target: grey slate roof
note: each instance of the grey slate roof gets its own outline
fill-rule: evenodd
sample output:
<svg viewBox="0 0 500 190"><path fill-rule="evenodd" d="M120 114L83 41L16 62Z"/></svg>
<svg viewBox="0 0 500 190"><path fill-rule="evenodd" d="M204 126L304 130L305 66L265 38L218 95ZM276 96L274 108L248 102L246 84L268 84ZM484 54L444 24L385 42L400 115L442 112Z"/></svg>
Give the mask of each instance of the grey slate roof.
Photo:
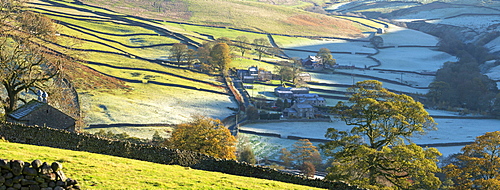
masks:
<svg viewBox="0 0 500 190"><path fill-rule="evenodd" d="M44 105L46 103L44 103L37 101L33 100L31 101L9 114L9 116L18 120L28 115L32 112L38 109Z"/></svg>
<svg viewBox="0 0 500 190"><path fill-rule="evenodd" d="M296 107L299 108L303 108L301 109L307 108L305 109L313 108L313 106L309 104L297 104Z"/></svg>

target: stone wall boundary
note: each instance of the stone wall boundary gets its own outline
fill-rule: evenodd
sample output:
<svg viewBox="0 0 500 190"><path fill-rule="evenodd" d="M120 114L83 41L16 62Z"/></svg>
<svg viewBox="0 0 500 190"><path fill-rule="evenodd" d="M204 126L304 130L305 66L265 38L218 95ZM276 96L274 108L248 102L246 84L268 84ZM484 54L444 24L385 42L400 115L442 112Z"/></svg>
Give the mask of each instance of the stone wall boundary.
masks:
<svg viewBox="0 0 500 190"><path fill-rule="evenodd" d="M230 174L257 178L274 180L283 182L322 188L345 190L349 190L360 189L356 186L352 186L342 182L337 182L315 179L309 179L304 177L286 173L273 169L252 165L242 162L232 160L218 159L199 153L175 149L168 149L163 147L148 145L141 145L128 142L103 138L92 134L76 133L47 127L29 126L4 122L0 122L0 136L12 142L44 146L109 155L139 160L171 165L178 165L195 169L220 172Z"/></svg>
<svg viewBox="0 0 500 190"><path fill-rule="evenodd" d="M19 160L10 160L0 159L0 170L2 175L0 175L0 189L6 190L15 189L26 189L31 190L35 189L42 190L79 190L80 188L77 181L70 178L67 178L62 170L62 164L54 161L50 166L47 162L43 162L37 159L30 163Z"/></svg>

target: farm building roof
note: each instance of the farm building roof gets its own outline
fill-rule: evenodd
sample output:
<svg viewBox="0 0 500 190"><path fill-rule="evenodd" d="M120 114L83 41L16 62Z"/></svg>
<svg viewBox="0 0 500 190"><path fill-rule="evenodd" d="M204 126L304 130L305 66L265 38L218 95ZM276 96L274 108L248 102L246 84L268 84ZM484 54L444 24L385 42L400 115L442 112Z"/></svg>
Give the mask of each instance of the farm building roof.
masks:
<svg viewBox="0 0 500 190"><path fill-rule="evenodd" d="M35 100L32 100L11 113L9 115L14 118L19 120L20 119L28 115L32 112L35 111L44 105L45 103L40 102Z"/></svg>

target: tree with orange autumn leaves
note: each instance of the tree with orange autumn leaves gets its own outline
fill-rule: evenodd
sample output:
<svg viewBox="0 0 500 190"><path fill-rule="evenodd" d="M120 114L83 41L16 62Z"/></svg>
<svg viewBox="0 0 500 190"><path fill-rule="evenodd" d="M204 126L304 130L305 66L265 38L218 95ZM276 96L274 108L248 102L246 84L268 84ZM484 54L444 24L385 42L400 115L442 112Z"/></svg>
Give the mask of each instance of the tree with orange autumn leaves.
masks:
<svg viewBox="0 0 500 190"><path fill-rule="evenodd" d="M457 190L466 189L500 189L500 131L496 131L494 132L489 132L476 138L475 142L466 146L462 149L463 153L457 156L458 163L446 165L443 170L444 170L447 178L452 181L452 185L448 188Z"/></svg>
<svg viewBox="0 0 500 190"><path fill-rule="evenodd" d="M203 116L194 116L192 121L189 123L185 123L177 125L175 130L172 135L172 137L167 140L162 144L168 148L186 150L206 154L217 158L226 159L236 159L236 143L237 141L235 137L231 135L230 131L217 119L208 118Z"/></svg>

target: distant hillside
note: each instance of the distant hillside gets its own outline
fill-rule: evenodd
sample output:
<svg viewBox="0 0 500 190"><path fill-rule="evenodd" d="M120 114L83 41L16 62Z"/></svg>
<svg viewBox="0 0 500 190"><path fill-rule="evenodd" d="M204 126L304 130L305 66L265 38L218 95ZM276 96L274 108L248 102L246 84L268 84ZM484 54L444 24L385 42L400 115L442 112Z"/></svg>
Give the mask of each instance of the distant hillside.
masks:
<svg viewBox="0 0 500 190"><path fill-rule="evenodd" d="M361 26L352 22L320 14L308 12L298 9L267 4L258 2L229 0L225 1L215 0L200 1L196 0L167 1L143 0L138 1L132 0L120 0L116 1L96 0L82 0L82 2L107 8L121 13L151 18L160 19L224 26L246 29L263 32L288 34L299 35L317 35L330 36L359 37L361 32Z"/></svg>

